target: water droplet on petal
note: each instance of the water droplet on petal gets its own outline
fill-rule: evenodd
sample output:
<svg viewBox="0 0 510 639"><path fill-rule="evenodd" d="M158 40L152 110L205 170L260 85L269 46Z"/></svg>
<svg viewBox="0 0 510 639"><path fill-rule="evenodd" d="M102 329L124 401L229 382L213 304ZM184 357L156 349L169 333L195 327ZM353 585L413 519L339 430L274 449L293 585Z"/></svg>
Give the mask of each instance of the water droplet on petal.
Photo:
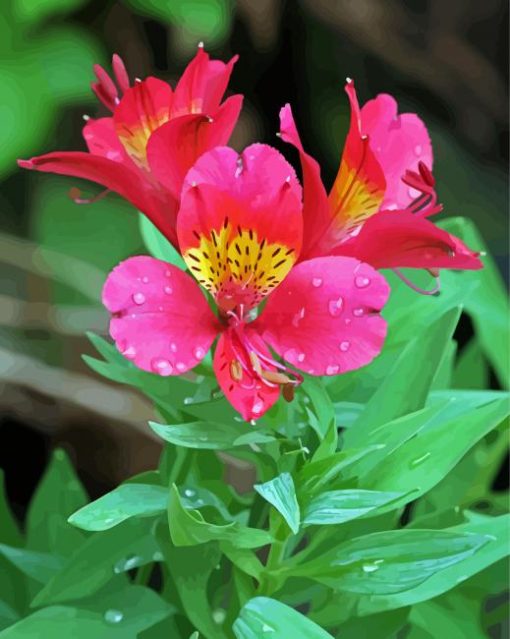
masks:
<svg viewBox="0 0 510 639"><path fill-rule="evenodd" d="M363 572L368 573L372 573L378 570L379 568L379 566L378 565L374 563L375 564L363 564L362 567Z"/></svg>
<svg viewBox="0 0 510 639"><path fill-rule="evenodd" d="M342 352L347 352L350 347L350 342L348 341L342 341L339 346L339 347Z"/></svg>
<svg viewBox="0 0 510 639"><path fill-rule="evenodd" d="M109 623L115 624L121 622L124 616L122 612L118 610L114 609L110 609L105 612L104 617L105 621Z"/></svg>
<svg viewBox="0 0 510 639"><path fill-rule="evenodd" d="M340 297L338 299L329 301L328 308L330 314L334 317L336 317L340 315L342 311L343 307L343 299L344 298Z"/></svg>
<svg viewBox="0 0 510 639"><path fill-rule="evenodd" d="M142 282L146 284L149 283L149 278L147 276L143 276L145 277L142 277Z"/></svg>
<svg viewBox="0 0 510 639"><path fill-rule="evenodd" d="M158 309L159 312L163 312L164 311L164 307L163 306L159 306Z"/></svg>
<svg viewBox="0 0 510 639"><path fill-rule="evenodd" d="M420 194L420 191L411 187L409 188L408 189L408 193L409 197L413 200L417 198Z"/></svg>
<svg viewBox="0 0 510 639"><path fill-rule="evenodd" d="M205 351L202 347L198 347L196 348L195 348L193 353L195 358L199 360L203 359L205 355Z"/></svg>
<svg viewBox="0 0 510 639"><path fill-rule="evenodd" d="M315 288L319 288L322 284L323 282L322 278L320 278L316 277L318 278L313 278L312 283L312 284Z"/></svg>
<svg viewBox="0 0 510 639"><path fill-rule="evenodd" d="M326 370L326 374L329 375L334 375L338 373L339 371L339 366L337 365L328 365Z"/></svg>
<svg viewBox="0 0 510 639"><path fill-rule="evenodd" d="M182 362L178 362L176 365L177 370L181 371L182 372L186 370L187 368L187 366Z"/></svg>
<svg viewBox="0 0 510 639"><path fill-rule="evenodd" d="M345 324L348 325L350 324L352 320L350 318L346 318L344 321Z"/></svg>
<svg viewBox="0 0 510 639"><path fill-rule="evenodd" d="M306 356L305 353L299 353L297 356L297 360L300 362L302 362L304 361Z"/></svg>
<svg viewBox="0 0 510 639"><path fill-rule="evenodd" d="M414 152L417 157L418 157L422 154L423 150L422 146L420 145L416 145L414 148Z"/></svg>
<svg viewBox="0 0 510 639"><path fill-rule="evenodd" d="M292 319L292 325L297 328L299 327L299 324L304 317L305 315L305 309L303 306L294 316Z"/></svg>
<svg viewBox="0 0 510 639"><path fill-rule="evenodd" d="M168 286L165 286L164 289L164 293L168 295L170 295L174 292L173 291L172 287Z"/></svg>
<svg viewBox="0 0 510 639"><path fill-rule="evenodd" d="M355 279L355 285L359 288L363 288L367 287L370 283L370 279L367 277L361 276L357 276Z"/></svg>
<svg viewBox="0 0 510 639"><path fill-rule="evenodd" d="M156 358L151 362L151 366L154 372L158 373L159 375L166 376L170 375L172 373L173 369L171 362L166 359L162 358Z"/></svg>
<svg viewBox="0 0 510 639"><path fill-rule="evenodd" d="M134 303L138 305L141 305L145 303L146 299L144 294L142 293L135 293L132 297Z"/></svg>
<svg viewBox="0 0 510 639"><path fill-rule="evenodd" d="M252 407L252 412L255 414L260 414L262 411L264 407L264 401L259 398L257 398L254 403Z"/></svg>
<svg viewBox="0 0 510 639"><path fill-rule="evenodd" d="M176 352L177 350L177 346L176 344L172 342L170 345L170 349L172 352Z"/></svg>
<svg viewBox="0 0 510 639"><path fill-rule="evenodd" d="M171 275L171 271L170 270L166 270L165 272L165 276L168 277L172 276Z"/></svg>
<svg viewBox="0 0 510 639"><path fill-rule="evenodd" d="M360 317L364 315L364 309L362 308L355 308L353 311L353 315L356 317Z"/></svg>
<svg viewBox="0 0 510 639"><path fill-rule="evenodd" d="M136 355L137 353L136 349L132 346L128 346L125 350L122 351L123 356L129 359L133 359Z"/></svg>

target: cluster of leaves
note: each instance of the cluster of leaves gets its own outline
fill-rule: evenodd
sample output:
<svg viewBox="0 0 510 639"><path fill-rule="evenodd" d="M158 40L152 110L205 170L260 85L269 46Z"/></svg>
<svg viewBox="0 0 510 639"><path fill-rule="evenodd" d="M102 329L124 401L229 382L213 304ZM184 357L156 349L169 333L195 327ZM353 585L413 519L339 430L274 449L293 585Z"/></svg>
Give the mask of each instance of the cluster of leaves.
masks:
<svg viewBox="0 0 510 639"><path fill-rule="evenodd" d="M509 404L507 392L485 390L490 369L504 386L508 377L506 350L506 301L497 272L489 260L480 273L444 273L442 295L432 298L420 297L394 280L386 315L391 329L383 354L368 368L323 381L307 378L291 404L280 402L252 428L240 420L217 388L209 359L187 376L164 378L138 370L101 337L89 336L102 359L84 356L91 368L108 379L136 387L152 400L161 419L149 426L165 443L158 469L132 478L90 504L63 451L57 451L30 505L23 537L0 495L0 639L40 637L113 638L202 637L220 639L360 637L427 639L445 636L483 638L506 617L507 607L499 594L506 588L508 519L504 494L492 491L494 476L506 451ZM179 257L150 224L142 222L142 236L154 256L179 264ZM226 472L235 466L257 475L252 490L242 494L225 480ZM470 314L476 333L459 354L453 335L462 311ZM481 238L465 220L453 219L444 224L472 246L481 246Z"/></svg>

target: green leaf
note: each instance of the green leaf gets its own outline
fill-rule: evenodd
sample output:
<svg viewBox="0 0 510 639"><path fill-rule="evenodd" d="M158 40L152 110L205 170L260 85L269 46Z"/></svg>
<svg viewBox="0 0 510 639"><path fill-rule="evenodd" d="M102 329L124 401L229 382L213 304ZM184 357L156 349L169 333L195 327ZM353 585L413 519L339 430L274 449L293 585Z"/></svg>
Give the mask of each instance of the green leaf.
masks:
<svg viewBox="0 0 510 639"><path fill-rule="evenodd" d="M306 405L306 410L309 420L309 424L315 431L321 441L323 440L330 429L335 427L335 413L333 404L325 388L320 379L314 378L307 378L302 386L302 390L304 394L303 402L306 398L311 405L311 411Z"/></svg>
<svg viewBox="0 0 510 639"><path fill-rule="evenodd" d="M161 523L157 529L157 536L171 576L174 583L183 608L191 624L207 637L211 639L225 639L218 625L214 623L207 593L208 584L211 574L217 567L221 558L221 553L216 543L210 543L189 548L183 547L176 548L168 537L168 528Z"/></svg>
<svg viewBox="0 0 510 639"><path fill-rule="evenodd" d="M27 545L30 549L49 552L56 552L64 557L70 555L85 539L83 533L69 525L67 519L75 511L87 502L87 496L65 452L58 448L53 454L51 461L40 483L30 504L27 517Z"/></svg>
<svg viewBox="0 0 510 639"><path fill-rule="evenodd" d="M376 427L398 417L421 409L425 404L430 388L459 318L460 308L455 308L449 311L427 329L425 333L418 336L406 346L385 379L368 402L358 421L345 434L346 445L355 446L362 441L370 441L370 432Z"/></svg>
<svg viewBox="0 0 510 639"><path fill-rule="evenodd" d="M261 496L278 510L287 523L293 534L298 534L300 523L300 510L298 505L294 483L292 477L289 473L283 473L271 480L262 484L255 484L254 488Z"/></svg>
<svg viewBox="0 0 510 639"><path fill-rule="evenodd" d="M40 583L45 583L55 575L62 567L64 562L63 559L55 555L8 546L4 544L0 544L0 555L2 555L23 573Z"/></svg>
<svg viewBox="0 0 510 639"><path fill-rule="evenodd" d="M346 490L330 491L319 494L308 503L304 511L303 525L330 525L343 523L366 515L391 502L402 496L402 493L392 492L372 491L357 489L350 489Z"/></svg>
<svg viewBox="0 0 510 639"><path fill-rule="evenodd" d="M139 633L157 623L172 612L172 607L151 590L138 586L130 586L113 593L103 593L98 600L80 602L79 607L63 606L51 606L37 611L0 633L0 639L56 639L63 637L77 639L137 639Z"/></svg>
<svg viewBox="0 0 510 639"><path fill-rule="evenodd" d="M113 578L127 570L151 562L159 549L151 533L151 522L147 520L138 520L133 519L125 522L112 529L93 535L69 558L61 571L53 577L37 595L32 603L33 606L41 606L83 598L92 595Z"/></svg>
<svg viewBox="0 0 510 639"><path fill-rule="evenodd" d="M187 270L186 265L180 254L169 241L152 223L146 216L140 213L139 216L139 227L145 245L153 257L172 264L183 270Z"/></svg>
<svg viewBox="0 0 510 639"><path fill-rule="evenodd" d="M455 388L468 389L485 389L488 384L488 368L479 344L474 338L464 348L459 357L455 368L451 385Z"/></svg>
<svg viewBox="0 0 510 639"><path fill-rule="evenodd" d="M238 424L237 427L233 424L197 421L170 425L164 425L151 422L149 424L153 431L164 440L176 445L199 449L220 450L227 450L243 444L253 443L263 443L274 439L269 433L260 431L251 431L246 434L246 427L242 424Z"/></svg>
<svg viewBox="0 0 510 639"><path fill-rule="evenodd" d="M469 534L479 538L484 536L490 540L478 549L476 553L467 554L461 561L453 563L437 573L432 575L425 581L403 592L389 594L384 596L362 597L357 600L356 607L360 615L372 614L379 611L393 609L414 604L434 598L464 583L471 577L499 561L509 553L508 542L508 537L510 529L510 515L503 515L498 517L481 517L447 530L455 534Z"/></svg>
<svg viewBox="0 0 510 639"><path fill-rule="evenodd" d="M213 540L226 541L239 548L254 548L271 543L272 537L268 532L243 526L237 520L224 524L216 524L206 521L199 510L187 511L182 502L177 488L174 484L170 492L168 511L168 519L171 538L173 543L177 546L188 546L206 543Z"/></svg>
<svg viewBox="0 0 510 639"><path fill-rule="evenodd" d="M323 639L332 639L331 635L301 614L292 608L278 601L265 597L255 597L243 606L233 626L234 633L237 639L260 639L267 636L273 639Z"/></svg>
<svg viewBox="0 0 510 639"><path fill-rule="evenodd" d="M164 487L139 483L127 483L119 486L114 490L75 512L68 519L69 523L84 530L93 531L101 531L109 529L132 517L149 516L166 511L168 499L168 489Z"/></svg>
<svg viewBox="0 0 510 639"><path fill-rule="evenodd" d="M471 556L491 540L485 535L460 533L449 531L425 530L398 530L386 532L380 532L349 540L323 553L311 563L290 569L293 575L306 576L337 590L372 595L392 594L405 591L417 586L433 575Z"/></svg>
<svg viewBox="0 0 510 639"><path fill-rule="evenodd" d="M413 498L420 496L437 484L462 458L475 443L499 424L508 415L510 408L507 396L467 411L465 403L452 401L430 419L420 431L384 458L372 471L367 480L363 482L363 487L376 489L407 492L414 488ZM458 409L461 414L454 414Z"/></svg>
<svg viewBox="0 0 510 639"><path fill-rule="evenodd" d="M492 259L487 255L482 258L485 267L480 271L466 273L467 278L477 283L476 287L466 299L465 306L473 320L477 337L486 356L496 371L500 383L504 388L508 387L510 377L509 340L509 331L508 320L509 312L508 299L504 283L497 267ZM451 218L441 222L441 226L447 231L460 237L469 246L474 250L487 251L484 241L474 225L470 220L462 218ZM450 276L453 281L451 285L459 287L458 281L459 275L453 271Z"/></svg>

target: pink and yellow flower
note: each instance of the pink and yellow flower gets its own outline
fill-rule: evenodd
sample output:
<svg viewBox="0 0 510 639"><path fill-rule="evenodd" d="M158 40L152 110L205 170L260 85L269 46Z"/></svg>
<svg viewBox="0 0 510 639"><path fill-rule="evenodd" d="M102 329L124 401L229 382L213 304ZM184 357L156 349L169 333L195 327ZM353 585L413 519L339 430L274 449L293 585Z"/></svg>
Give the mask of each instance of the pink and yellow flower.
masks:
<svg viewBox="0 0 510 639"><path fill-rule="evenodd" d="M465 269L478 269L482 267L478 254L470 250L462 241L436 226L427 218L442 209L437 203L434 179L431 172L433 160L432 146L425 126L418 116L410 113L398 114L396 101L389 95L383 94L368 102L360 109L352 80L348 79L345 89L351 105L351 121L338 173L328 196L321 179L319 163L303 149L289 104L282 108L280 115L282 139L296 147L300 155L304 184L304 241L301 260L324 255L341 255L355 257L377 268L392 268L400 275L399 268L426 268L436 275L440 268Z"/></svg>
<svg viewBox="0 0 510 639"><path fill-rule="evenodd" d="M117 55L113 56L113 69L116 83L99 64L93 67L98 80L91 85L98 99L113 113L110 117L88 119L82 131L89 152L54 152L18 162L21 167L87 179L102 185L109 191L115 191L144 213L173 244L177 247L176 219L183 180L186 173L200 155L216 146L226 144L237 121L242 104L242 96L234 95L222 102L236 58L227 63L211 59L200 45L196 55L186 68L175 89L165 82L153 77L131 84L123 62ZM78 203L86 201L77 195L75 199Z"/></svg>
<svg viewBox="0 0 510 639"><path fill-rule="evenodd" d="M195 280L182 270L152 257L133 257L118 265L108 277L103 293L103 302L112 314L110 332L120 351L140 368L163 375L181 374L198 365L219 335L213 365L220 386L236 410L247 420L257 419L271 407L282 392L289 398L303 371L311 375L336 375L365 365L379 353L386 335L386 323L379 314L387 299L390 289L382 276L370 266L352 257L328 256L298 262L303 242L301 188L290 165L271 147L255 143L240 155L226 146L204 153L185 177L176 229L181 253ZM213 313L197 283L214 298L219 315ZM262 301L267 301L259 316L254 318ZM275 357L272 350L286 363Z"/></svg>

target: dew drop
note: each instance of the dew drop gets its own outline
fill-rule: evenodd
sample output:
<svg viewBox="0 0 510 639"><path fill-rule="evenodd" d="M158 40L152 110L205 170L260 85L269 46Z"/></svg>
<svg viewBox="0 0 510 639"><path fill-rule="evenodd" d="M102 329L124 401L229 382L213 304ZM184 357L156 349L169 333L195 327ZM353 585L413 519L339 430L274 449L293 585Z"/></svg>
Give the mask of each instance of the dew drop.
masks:
<svg viewBox="0 0 510 639"><path fill-rule="evenodd" d="M176 344L172 342L170 345L170 349L172 352L176 352L177 350L177 346Z"/></svg>
<svg viewBox="0 0 510 639"><path fill-rule="evenodd" d="M187 368L185 364L182 362L178 362L176 365L177 370L181 371L179 372L184 372Z"/></svg>
<svg viewBox="0 0 510 639"><path fill-rule="evenodd" d="M419 457L412 460L409 465L410 467L414 467L419 465L425 461L431 456L431 452L427 452L425 453Z"/></svg>
<svg viewBox="0 0 510 639"><path fill-rule="evenodd" d="M184 495L189 498L193 497L196 494L194 490L189 488L186 488L184 491Z"/></svg>
<svg viewBox="0 0 510 639"><path fill-rule="evenodd" d="M109 623L115 624L121 622L124 616L122 612L116 609L110 609L105 612L104 617L105 621Z"/></svg>
<svg viewBox="0 0 510 639"><path fill-rule="evenodd" d="M342 352L347 352L350 347L350 342L348 341L342 341L339 345L339 347Z"/></svg>
<svg viewBox="0 0 510 639"><path fill-rule="evenodd" d="M152 557L153 561L158 562L160 562L164 560L164 556L162 552L160 551L156 551L153 555Z"/></svg>
<svg viewBox="0 0 510 639"><path fill-rule="evenodd" d="M262 411L264 407L264 402L260 399L256 399L252 407L252 412L256 414L260 414Z"/></svg>
<svg viewBox="0 0 510 639"><path fill-rule="evenodd" d="M134 303L138 305L141 305L145 303L146 299L144 294L142 293L135 293L132 297Z"/></svg>
<svg viewBox="0 0 510 639"><path fill-rule="evenodd" d="M206 436L199 436L198 440L202 442L206 442L208 441L208 437Z"/></svg>
<svg viewBox="0 0 510 639"><path fill-rule="evenodd" d="M304 361L306 356L305 353L299 353L297 356L297 360L300 362L302 362Z"/></svg>
<svg viewBox="0 0 510 639"><path fill-rule="evenodd" d="M374 563L375 564L363 564L362 567L363 572L367 573L372 573L378 570L379 568L379 566L378 565Z"/></svg>
<svg viewBox="0 0 510 639"><path fill-rule="evenodd" d="M204 358L205 354L205 350L201 347L196 347L193 352L194 356L197 360L200 360Z"/></svg>
<svg viewBox="0 0 510 639"><path fill-rule="evenodd" d="M297 328L298 328L301 321L304 318L305 314L305 309L303 306L294 316L292 319L292 325Z"/></svg>
<svg viewBox="0 0 510 639"><path fill-rule="evenodd" d="M171 275L171 271L170 270L166 270L165 272L165 276L168 277L172 276Z"/></svg>
<svg viewBox="0 0 510 639"><path fill-rule="evenodd" d="M368 286L370 283L370 279L367 277L361 276L357 276L355 279L355 283L356 287L360 288L364 288Z"/></svg>
<svg viewBox="0 0 510 639"><path fill-rule="evenodd" d="M352 320L350 318L346 318L344 321L345 324L348 325L350 324Z"/></svg>
<svg viewBox="0 0 510 639"><path fill-rule="evenodd" d="M185 405L188 405L193 404L193 398L191 397L185 397L183 401L184 406Z"/></svg>
<svg viewBox="0 0 510 639"><path fill-rule="evenodd" d="M408 194L410 198L414 200L415 199L420 195L420 191L411 187L409 188L408 189Z"/></svg>
<svg viewBox="0 0 510 639"><path fill-rule="evenodd" d="M355 308L353 311L353 315L356 317L362 317L364 314L364 312L363 308Z"/></svg>
<svg viewBox="0 0 510 639"><path fill-rule="evenodd" d="M145 277L142 277L142 282L145 284L149 283L149 278L147 276L143 276Z"/></svg>
<svg viewBox="0 0 510 639"><path fill-rule="evenodd" d="M164 311L164 307L163 306L159 306L158 309L159 312L163 312Z"/></svg>
<svg viewBox="0 0 510 639"><path fill-rule="evenodd" d="M173 291L172 287L168 286L165 286L164 289L164 293L168 295L170 295L174 292Z"/></svg>
<svg viewBox="0 0 510 639"><path fill-rule="evenodd" d="M275 632L275 629L267 624L265 622L262 626L262 632L266 633L270 633Z"/></svg>
<svg viewBox="0 0 510 639"><path fill-rule="evenodd" d="M122 353L125 357L129 359L133 359L136 355L137 353L136 349L132 346L130 346L125 349Z"/></svg>
<svg viewBox="0 0 510 639"><path fill-rule="evenodd" d="M318 288L322 285L323 281L321 278L313 278L312 283L313 287Z"/></svg>
<svg viewBox="0 0 510 639"><path fill-rule="evenodd" d="M339 371L339 366L337 365L328 365L326 370L326 374L329 375L334 375L338 373Z"/></svg>
<svg viewBox="0 0 510 639"><path fill-rule="evenodd" d="M223 608L218 608L212 612L212 617L214 622L219 625L223 624L226 618L226 612Z"/></svg>
<svg viewBox="0 0 510 639"><path fill-rule="evenodd" d="M171 374L173 370L173 366L167 359L161 358L156 358L151 362L151 366L153 371L163 376L166 376Z"/></svg>
<svg viewBox="0 0 510 639"><path fill-rule="evenodd" d="M423 149L421 145L416 145L414 148L414 152L417 157L421 156Z"/></svg>
<svg viewBox="0 0 510 639"><path fill-rule="evenodd" d="M343 299L344 298L340 297L338 299L329 301L328 308L329 312L331 316L336 317L340 315L342 311L343 307Z"/></svg>

